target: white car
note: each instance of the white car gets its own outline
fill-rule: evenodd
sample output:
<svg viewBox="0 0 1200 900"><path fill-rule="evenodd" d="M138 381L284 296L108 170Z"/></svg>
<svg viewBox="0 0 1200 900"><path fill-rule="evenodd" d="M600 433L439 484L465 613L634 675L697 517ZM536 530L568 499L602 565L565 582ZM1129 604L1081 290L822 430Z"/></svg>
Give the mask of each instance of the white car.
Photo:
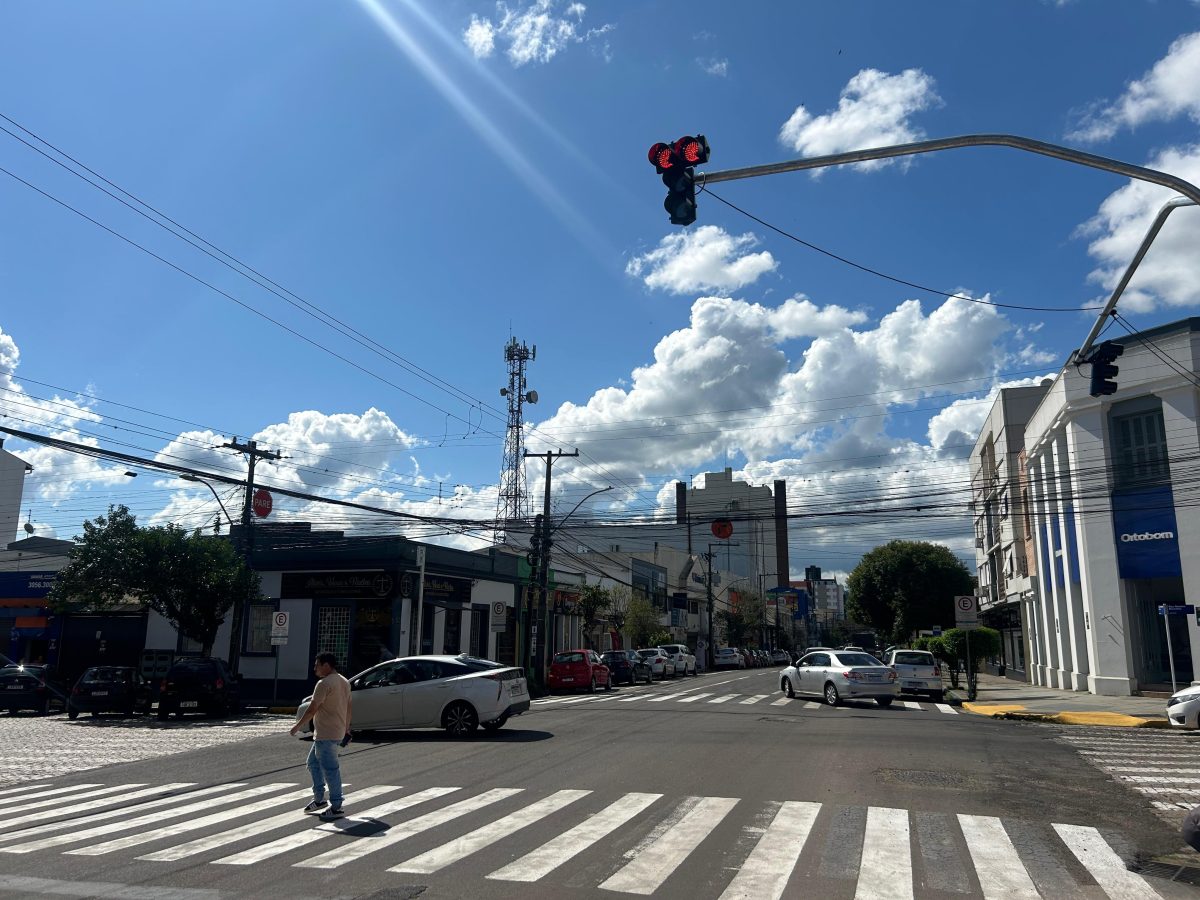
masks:
<svg viewBox="0 0 1200 900"><path fill-rule="evenodd" d="M904 649L900 648L892 651L885 656L883 663L895 669L902 693L926 695L935 702L944 700L944 693L940 666L936 658L928 651Z"/></svg>
<svg viewBox="0 0 1200 900"><path fill-rule="evenodd" d="M696 658L687 646L682 644L668 644L658 647L671 656L676 668L676 672L685 676L689 674L696 676L697 672Z"/></svg>
<svg viewBox="0 0 1200 900"><path fill-rule="evenodd" d="M890 706L899 693L896 671L866 653L850 651L818 651L804 656L794 665L784 669L780 675L780 688L789 698L800 694L820 695L831 706L837 706L844 700L873 700L881 707Z"/></svg>
<svg viewBox="0 0 1200 900"><path fill-rule="evenodd" d="M638 654L650 665L652 677L657 677L661 679L676 677L677 671L675 663L671 656L660 648L638 649Z"/></svg>
<svg viewBox="0 0 1200 900"><path fill-rule="evenodd" d="M746 668L746 660L736 648L726 647L718 649L715 654L714 661L714 669L729 668L742 669Z"/></svg>
<svg viewBox="0 0 1200 900"><path fill-rule="evenodd" d="M411 656L383 662L350 678L352 706L352 730L423 728L444 728L453 737L466 737L481 725L487 730L495 730L503 726L511 716L518 715L529 709L530 699L526 680L519 669L464 654L457 656ZM297 711L297 721L305 714L312 697L304 699Z"/></svg>
<svg viewBox="0 0 1200 900"><path fill-rule="evenodd" d="M1168 720L1171 726L1192 729L1200 728L1200 686L1189 686L1174 693L1168 700L1166 710Z"/></svg>

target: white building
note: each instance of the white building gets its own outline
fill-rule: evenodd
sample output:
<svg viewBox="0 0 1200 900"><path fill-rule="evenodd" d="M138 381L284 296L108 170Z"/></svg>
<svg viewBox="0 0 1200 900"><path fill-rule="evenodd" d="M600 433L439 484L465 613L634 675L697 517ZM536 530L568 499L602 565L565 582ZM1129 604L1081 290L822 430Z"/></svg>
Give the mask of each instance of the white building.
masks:
<svg viewBox="0 0 1200 900"><path fill-rule="evenodd" d="M1200 318L1191 318L1113 341L1124 347L1116 394L1099 398L1089 396L1090 365L1067 366L1054 381L1025 427L1031 517L1040 575L1036 593L1025 602L1034 683L1112 696L1170 688L1171 676L1166 628L1170 629L1176 681L1185 685L1197 677L1192 663L1200 660L1200 634L1195 615L1159 615L1158 605L1200 604L1200 506L1194 469L1200 459L1198 368L1200 364Z"/></svg>

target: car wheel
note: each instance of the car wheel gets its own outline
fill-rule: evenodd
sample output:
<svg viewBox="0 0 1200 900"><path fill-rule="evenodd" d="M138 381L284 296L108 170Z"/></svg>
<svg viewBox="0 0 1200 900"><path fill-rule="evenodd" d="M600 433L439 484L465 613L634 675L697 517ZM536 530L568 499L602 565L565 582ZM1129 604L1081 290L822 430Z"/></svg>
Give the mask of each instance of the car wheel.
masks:
<svg viewBox="0 0 1200 900"><path fill-rule="evenodd" d="M840 696L836 687L832 682L828 682L825 686L824 691L824 698L827 704L831 706L838 706L840 702Z"/></svg>
<svg viewBox="0 0 1200 900"><path fill-rule="evenodd" d="M613 686L611 672L606 680L605 687L605 692L613 692Z"/></svg>
<svg viewBox="0 0 1200 900"><path fill-rule="evenodd" d="M883 697L881 698L876 698L876 701L879 706L885 708L890 707L894 699L890 697Z"/></svg>
<svg viewBox="0 0 1200 900"><path fill-rule="evenodd" d="M788 698L794 698L796 695L792 684L790 678L786 677L781 678L781 690L783 690Z"/></svg>
<svg viewBox="0 0 1200 900"><path fill-rule="evenodd" d="M944 691L934 691L929 693L930 701L937 702L942 702L944 699Z"/></svg>
<svg viewBox="0 0 1200 900"><path fill-rule="evenodd" d="M79 715L79 711L74 709L68 708L67 714L69 719L73 720L77 719Z"/></svg>
<svg viewBox="0 0 1200 900"><path fill-rule="evenodd" d="M476 712L468 703L461 701L456 701L449 706L443 716L443 724L448 734L452 737L459 738L466 737L473 733L478 725L478 717Z"/></svg>
<svg viewBox="0 0 1200 900"><path fill-rule="evenodd" d="M589 690L590 693L593 694L597 693L597 681L595 676L593 675L591 679Z"/></svg>
<svg viewBox="0 0 1200 900"><path fill-rule="evenodd" d="M94 719L98 719L100 714L98 710L93 710L91 714L92 718Z"/></svg>
<svg viewBox="0 0 1200 900"><path fill-rule="evenodd" d="M157 712L157 718L162 721L166 721L169 717L169 711L165 709L159 708Z"/></svg>
<svg viewBox="0 0 1200 900"><path fill-rule="evenodd" d="M507 713L499 718L488 722L482 723L482 727L487 731L495 731L503 727L509 718Z"/></svg>

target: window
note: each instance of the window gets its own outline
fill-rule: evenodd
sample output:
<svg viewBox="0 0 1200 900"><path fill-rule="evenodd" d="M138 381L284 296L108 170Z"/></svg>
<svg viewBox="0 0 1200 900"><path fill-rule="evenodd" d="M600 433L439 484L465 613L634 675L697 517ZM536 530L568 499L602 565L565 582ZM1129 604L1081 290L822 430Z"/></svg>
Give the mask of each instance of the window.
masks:
<svg viewBox="0 0 1200 900"><path fill-rule="evenodd" d="M436 660L422 660L418 659L409 661L405 664L415 677L416 681L427 681L439 679L446 676L441 666Z"/></svg>
<svg viewBox="0 0 1200 900"><path fill-rule="evenodd" d="M1170 475L1167 457L1167 445L1161 408L1112 418L1113 455L1117 487L1146 486L1168 480Z"/></svg>
<svg viewBox="0 0 1200 900"><path fill-rule="evenodd" d="M274 651L271 642L271 632L273 615L275 611L275 604L251 604L248 611L244 650L246 654L270 654Z"/></svg>
<svg viewBox="0 0 1200 900"><path fill-rule="evenodd" d="M178 638L177 652L181 654L200 654L203 649L201 642L190 637L180 632Z"/></svg>
<svg viewBox="0 0 1200 900"><path fill-rule="evenodd" d="M330 652L334 654L339 662L344 663L348 659L349 643L350 609L345 606L324 606L319 609L317 635L317 653Z"/></svg>

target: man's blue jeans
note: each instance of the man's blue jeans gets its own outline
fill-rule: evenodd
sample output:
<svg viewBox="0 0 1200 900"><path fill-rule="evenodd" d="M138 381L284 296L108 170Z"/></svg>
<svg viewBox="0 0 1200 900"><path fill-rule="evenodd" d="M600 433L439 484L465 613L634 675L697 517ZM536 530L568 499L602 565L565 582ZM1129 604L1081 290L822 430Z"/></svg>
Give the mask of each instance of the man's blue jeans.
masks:
<svg viewBox="0 0 1200 900"><path fill-rule="evenodd" d="M307 759L307 766L312 778L314 799L320 801L325 798L326 786L328 787L330 804L334 807L341 807L343 800L343 789L337 752L339 742L335 740L313 740Z"/></svg>

